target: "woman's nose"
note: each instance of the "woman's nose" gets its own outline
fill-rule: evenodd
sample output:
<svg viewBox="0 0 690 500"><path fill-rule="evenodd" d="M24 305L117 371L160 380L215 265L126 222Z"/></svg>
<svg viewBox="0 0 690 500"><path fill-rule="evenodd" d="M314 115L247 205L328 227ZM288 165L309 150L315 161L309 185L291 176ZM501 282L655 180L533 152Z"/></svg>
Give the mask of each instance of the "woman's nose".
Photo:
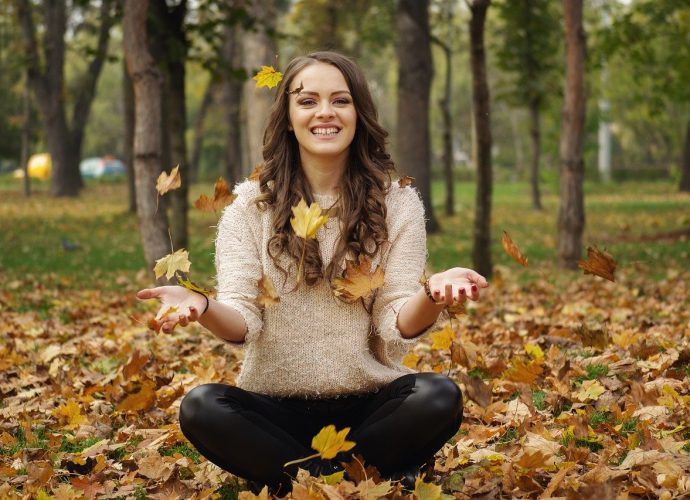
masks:
<svg viewBox="0 0 690 500"><path fill-rule="evenodd" d="M317 117L325 117L332 116L334 115L334 111L332 106L330 102L324 101L319 106L316 113Z"/></svg>

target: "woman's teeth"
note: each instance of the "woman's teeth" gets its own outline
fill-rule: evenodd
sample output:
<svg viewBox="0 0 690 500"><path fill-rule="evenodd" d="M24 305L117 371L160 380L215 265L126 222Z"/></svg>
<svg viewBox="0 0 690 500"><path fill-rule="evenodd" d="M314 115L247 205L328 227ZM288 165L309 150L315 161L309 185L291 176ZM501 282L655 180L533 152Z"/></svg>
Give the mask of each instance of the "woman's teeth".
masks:
<svg viewBox="0 0 690 500"><path fill-rule="evenodd" d="M333 135L338 133L340 131L336 128L314 128L312 132L317 135Z"/></svg>

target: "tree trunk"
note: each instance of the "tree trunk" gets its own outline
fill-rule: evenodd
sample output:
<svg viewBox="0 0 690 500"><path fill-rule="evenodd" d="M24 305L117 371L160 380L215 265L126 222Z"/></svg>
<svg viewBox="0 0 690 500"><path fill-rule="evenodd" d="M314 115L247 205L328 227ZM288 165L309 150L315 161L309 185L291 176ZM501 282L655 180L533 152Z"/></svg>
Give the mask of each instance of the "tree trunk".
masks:
<svg viewBox="0 0 690 500"><path fill-rule="evenodd" d="M134 144L135 122L135 112L134 91L132 81L127 70L125 61L123 60L123 82L124 132L124 160L127 173L128 195L128 209L130 213L136 213L136 199L135 184L134 161Z"/></svg>
<svg viewBox="0 0 690 500"><path fill-rule="evenodd" d="M582 24L583 0L563 0L566 46L566 74L560 148L560 206L558 224L558 257L560 266L566 268L577 268L577 261L582 257L582 238L585 222L583 185L584 173L583 149L585 112L584 71L586 42L584 29Z"/></svg>
<svg viewBox="0 0 690 500"><path fill-rule="evenodd" d="M100 26L96 50L85 74L79 79L80 83L72 119L72 131L68 128L64 103L64 83L65 33L67 24L65 0L44 0L42 10L44 19L43 36L43 56L39 58L36 34L31 5L28 0L16 0L18 18L21 28L28 69L28 83L36 97L40 115L46 134L46 141L52 164L51 183L51 195L56 196L77 196L83 184L79 168L79 163L84 131L94 96L96 84L104 62L109 39L109 31L113 21L111 10L112 4L110 0L102 0L100 14ZM41 58L45 67L41 68Z"/></svg>
<svg viewBox="0 0 690 500"><path fill-rule="evenodd" d="M473 90L473 115L475 123L477 184L475 204L475 211L473 253L473 265L475 270L486 277L492 276L491 238L492 172L492 160L491 156L492 142L490 119L490 101L486 70L486 56L484 42L484 31L487 11L490 5L491 0L473 0L470 6L471 11L470 28L470 43Z"/></svg>
<svg viewBox="0 0 690 500"><path fill-rule="evenodd" d="M427 219L426 229L429 233L438 231L439 225L434 215L431 200L431 163L429 130L430 90L433 73L433 66L430 41L428 10L428 0L399 0L396 17L398 34L396 51L398 60L397 147L397 161L399 173L414 176L415 184L422 196Z"/></svg>
<svg viewBox="0 0 690 500"><path fill-rule="evenodd" d="M531 100L529 105L530 111L531 126L530 131L532 149L531 168L531 173L530 177L532 198L532 208L536 210L543 210L542 206L539 183L540 149L540 141L541 137L540 126L540 110L541 106L540 99L535 97Z"/></svg>
<svg viewBox="0 0 690 500"><path fill-rule="evenodd" d="M217 86L213 74L206 87L197 115L195 122L190 163L189 176L189 183L195 183L198 179L200 168L200 159L203 145L204 125L205 118L207 113L214 101L214 93Z"/></svg>
<svg viewBox="0 0 690 500"><path fill-rule="evenodd" d="M255 0L250 3L249 12L250 16L256 20L256 29L251 31L245 31L242 35L243 52L245 56L244 64L248 74L252 75L264 65L276 65L277 48L273 37L276 27L276 0ZM263 161L263 134L273 100L274 92L266 89L257 90L254 81L250 78L244 83L246 138L248 149L249 165L245 165L243 173L249 174L255 165Z"/></svg>
<svg viewBox="0 0 690 500"><path fill-rule="evenodd" d="M451 47L447 44L436 38L431 38L444 52L446 63L446 68L444 92L444 97L438 102L441 109L443 124L443 167L446 191L445 204L445 214L451 216L455 214L454 205L454 186L453 163L453 129L451 105L452 89L452 54Z"/></svg>
<svg viewBox="0 0 690 500"><path fill-rule="evenodd" d="M679 191L684 192L690 192L690 121L689 119L686 129L685 140L683 150L683 156L681 162L681 177L679 187Z"/></svg>
<svg viewBox="0 0 690 500"><path fill-rule="evenodd" d="M225 162L224 175L226 180L231 186L237 182L243 177L242 166L242 134L241 105L243 81L237 78L234 73L235 68L241 67L241 48L239 44L238 29L234 26L226 26L224 35L225 39L221 51L222 64L223 99L226 112L227 134L224 158Z"/></svg>
<svg viewBox="0 0 690 500"><path fill-rule="evenodd" d="M149 0L125 0L123 22L123 36L124 54L130 76L134 83L135 103L135 120L134 165L136 185L137 210L140 223L140 229L147 269L152 270L156 260L170 253L168 238L168 226L164 211L158 210L156 205L157 195L155 187L157 177L161 169L161 95L162 77L148 49L146 23L149 4Z"/></svg>
<svg viewBox="0 0 690 500"><path fill-rule="evenodd" d="M23 179L23 189L25 197L30 197L31 193L31 187L30 178L28 174L28 165L30 145L31 129L31 117L30 96L30 92L28 84L28 74L25 83L24 90L22 96L22 109L23 119L21 135L21 154L20 163L24 174Z"/></svg>

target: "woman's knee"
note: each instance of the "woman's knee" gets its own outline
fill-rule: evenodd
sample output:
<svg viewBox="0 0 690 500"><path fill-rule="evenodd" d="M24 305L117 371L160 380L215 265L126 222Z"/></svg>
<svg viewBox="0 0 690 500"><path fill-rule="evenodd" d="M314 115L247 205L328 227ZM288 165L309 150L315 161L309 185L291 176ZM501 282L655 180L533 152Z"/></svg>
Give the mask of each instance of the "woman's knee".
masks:
<svg viewBox="0 0 690 500"><path fill-rule="evenodd" d="M196 428L203 424L202 419L209 416L209 405L215 401L218 396L218 384L204 384L193 389L184 397L180 405L179 417L181 429L186 430Z"/></svg>
<svg viewBox="0 0 690 500"><path fill-rule="evenodd" d="M415 384L415 392L418 399L422 400L428 405L431 410L450 417L456 418L462 414L463 404L461 391L457 384L445 375L433 373L423 373L418 375Z"/></svg>

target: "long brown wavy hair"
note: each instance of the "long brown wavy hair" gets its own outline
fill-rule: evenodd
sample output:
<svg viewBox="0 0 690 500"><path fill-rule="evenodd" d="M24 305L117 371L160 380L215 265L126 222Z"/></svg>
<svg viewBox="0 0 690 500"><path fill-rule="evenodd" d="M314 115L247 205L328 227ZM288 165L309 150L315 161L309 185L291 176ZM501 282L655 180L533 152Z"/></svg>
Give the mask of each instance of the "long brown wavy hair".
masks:
<svg viewBox="0 0 690 500"><path fill-rule="evenodd" d="M323 278L332 279L342 267L345 257L356 258L361 255L372 256L381 250L388 237L386 218L385 194L390 186L394 165L386 148L387 132L378 124L378 114L363 73L357 64L347 57L337 53L323 51L297 57L289 63L277 91L263 139L263 154L264 162L259 178L261 194L255 200L259 209L265 210L268 206L272 207L274 235L268 241L268 251L275 264L287 277L289 271L283 268L277 260L285 252L297 263L306 244L303 268L303 279L310 286ZM357 116L356 130L350 148L346 167L339 190L336 212L340 219L341 232L329 268L324 270L318 243L315 239L306 241L295 234L290 225L291 209L302 197L310 205L314 200L310 186L301 167L299 145L293 132L289 130L289 90L295 76L305 67L319 62L333 65L342 73L352 97Z"/></svg>

